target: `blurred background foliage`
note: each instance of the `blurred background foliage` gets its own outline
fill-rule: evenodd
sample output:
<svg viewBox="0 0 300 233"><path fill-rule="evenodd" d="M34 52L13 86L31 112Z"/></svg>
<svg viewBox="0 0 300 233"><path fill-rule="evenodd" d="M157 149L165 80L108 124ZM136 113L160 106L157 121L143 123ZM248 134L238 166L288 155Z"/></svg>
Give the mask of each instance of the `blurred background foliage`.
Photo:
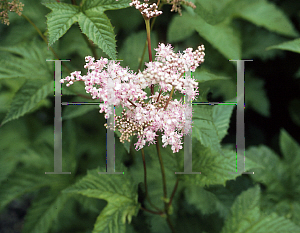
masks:
<svg viewBox="0 0 300 233"><path fill-rule="evenodd" d="M201 43L205 45L205 61L197 71L192 74L199 83L199 91L203 101L226 102L236 99L236 62L228 61L237 59L254 60L245 63L245 130L246 154L265 157L264 164L272 164L268 175L258 169L256 176L245 175L226 182L227 199L219 195L225 187L205 187L223 200L216 206L203 207L196 203L194 191L186 191L185 195L190 195L187 208L176 218L185 219L178 229L187 230L187 221L197 225L202 232L220 232L224 223L222 217L226 215L236 196L258 182L263 190L261 208L289 218L297 225L300 221L300 194L299 173L293 173L298 168L288 161L300 161L299 149L300 137L300 38L300 1L292 0L244 0L240 1L228 0L191 0L198 8L182 7L182 16L170 11L171 5L165 4L162 8L163 14L157 18L151 35L152 51L160 43L171 43L177 52L189 47L196 49ZM1 202L0 232L20 232L22 226L15 224L23 221L27 209L32 199L41 197L48 191L40 188L52 183L53 190L60 190L84 176L87 170L96 168L105 161L106 152L106 134L104 114L98 114L98 106L74 105L62 106L63 128L63 171L72 171L72 176L66 176L58 182L57 177L49 177L42 182L38 179L27 191L28 183L19 182L17 178L26 175L27 168L36 169L35 173L27 174L33 179L38 172L53 171L53 123L54 111L53 78L54 64L45 60L55 58L34 27L25 18L9 12L10 26L0 24L0 123L0 188L3 190L15 184L15 189L11 189L11 197ZM145 24L139 12L132 7L122 9L105 11L116 33L117 57L123 66L128 66L136 72L141 59L148 62L148 55L142 56L146 38ZM92 54L76 22L62 37L51 46L60 59L70 59L72 62L63 62L67 68L62 67L62 77L68 76L69 71L81 70L85 75L84 64L84 57ZM58 221L52 229L47 221L51 232L87 232L91 232L98 213L105 205L104 201L94 199L80 200L79 196L68 202L61 200L62 205L74 207L78 216L71 215L65 222L75 223L62 225ZM24 0L24 14L41 30L44 35L48 36L46 16L52 11L40 3L57 1ZM62 87L62 102L97 102L91 100L87 100L83 85L79 84L68 88ZM135 151L132 144L127 143L124 148L116 138L116 152L119 161L129 167L140 153ZM231 115L228 134L222 141L224 146L232 147L235 143L236 121L236 108ZM148 227L144 232L160 232L165 227L163 223L154 225L154 217L148 224L155 227L150 231ZM133 219L134 229L129 225L126 232L136 232L144 227ZM97 57L109 57L101 49L96 47ZM284 140L291 144L294 150L285 149ZM139 219L145 224L147 214L140 214ZM27 229L34 224L34 219L28 219ZM215 209L224 214L219 215L207 209ZM24 232L41 232L38 228ZM296 158L286 157L290 154L295 154ZM60 0L71 5L69 0ZM14 225L14 231L7 231ZM16 170L21 171L14 175ZM273 172L274 177L269 176ZM260 163L259 157L256 162Z"/></svg>

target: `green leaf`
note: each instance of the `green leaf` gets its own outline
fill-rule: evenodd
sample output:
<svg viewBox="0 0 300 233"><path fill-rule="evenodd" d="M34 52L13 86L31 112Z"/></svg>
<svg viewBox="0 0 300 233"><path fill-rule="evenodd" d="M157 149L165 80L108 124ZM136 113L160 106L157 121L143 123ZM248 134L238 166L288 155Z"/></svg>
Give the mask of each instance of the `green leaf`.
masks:
<svg viewBox="0 0 300 233"><path fill-rule="evenodd" d="M84 12L87 10L92 10L96 11L103 12L107 10L113 10L125 8L129 7L130 0L117 0L119 1L111 0L88 0L86 1L85 1L82 7L82 8Z"/></svg>
<svg viewBox="0 0 300 233"><path fill-rule="evenodd" d="M300 184L299 179L295 178L299 176L300 156L299 151L299 147L283 130L280 136L280 143L281 149L284 154L284 159L279 159L279 156L272 151L268 148L264 146L255 147L251 147L246 151L246 155L250 155L253 160L254 161L261 164L263 168L254 168L253 170L255 175L251 176L255 181L263 183L267 188L265 194L268 199L272 200L275 205L284 200L288 201L292 203L298 201L298 197L300 192Z"/></svg>
<svg viewBox="0 0 300 233"><path fill-rule="evenodd" d="M16 166L18 161L14 159L12 159L12 155L9 153L5 153L7 154L2 154L0 158L0 183L5 180L14 169Z"/></svg>
<svg viewBox="0 0 300 233"><path fill-rule="evenodd" d="M115 38L114 31L109 19L104 13L104 11L109 10L121 9L122 8L129 7L129 1L120 1L110 0L106 1L102 0L96 1L85 1L81 7L63 3L45 3L45 6L49 7L53 11L47 15L47 20L48 30L50 35L49 40L49 46L66 33L67 30L76 22L78 22L82 32L91 40L103 50L107 55L113 59L116 59L116 43Z"/></svg>
<svg viewBox="0 0 300 233"><path fill-rule="evenodd" d="M93 232L108 232L112 233L119 232L125 232L126 218L130 224L132 217L137 215L139 208L137 192L137 187L133 183L131 178L125 170L125 174L115 175L98 174L99 169L89 170L87 175L71 187L62 192L75 193L90 197L106 200L108 203L96 220ZM122 166L123 171L126 168ZM102 173L105 169L101 169Z"/></svg>
<svg viewBox="0 0 300 233"><path fill-rule="evenodd" d="M2 125L10 121L18 118L24 115L34 108L35 106L39 104L39 102L47 97L53 90L53 81L49 82L43 81L45 80L41 80L35 79L37 80L29 80L24 83L24 84L16 94L12 101L10 109L5 118L2 122Z"/></svg>
<svg viewBox="0 0 300 233"><path fill-rule="evenodd" d="M167 35L167 41L174 42L182 41L190 37L195 31L194 26L189 23L189 19L186 17L174 16L168 28Z"/></svg>
<svg viewBox="0 0 300 233"><path fill-rule="evenodd" d="M276 167L279 162L279 156L273 151L267 147L263 145L259 145L261 146L255 147L253 146L248 148L245 152L246 156L250 156L253 161L257 163L262 165L262 168L255 168L253 169L255 176L253 176L253 179L262 183L267 184L273 183L276 179L276 175L271 172L272 171L276 170L276 173L280 172L276 168Z"/></svg>
<svg viewBox="0 0 300 233"><path fill-rule="evenodd" d="M300 77L300 67L297 72L296 72L294 77L299 79Z"/></svg>
<svg viewBox="0 0 300 233"><path fill-rule="evenodd" d="M53 183L53 179L50 175L45 177L45 171L41 172L42 171L37 171L33 169L29 170L30 169L18 169L6 179L1 185L0 196L0 211L8 204L15 199L21 197L23 194L32 192L38 190L43 187L48 186Z"/></svg>
<svg viewBox="0 0 300 233"><path fill-rule="evenodd" d="M218 135L219 141L221 141L227 134L232 113L233 110L235 106L235 104L231 104L233 105L217 105L213 106L213 111L212 113L213 121L216 127Z"/></svg>
<svg viewBox="0 0 300 233"><path fill-rule="evenodd" d="M300 53L300 38L290 41L285 42L280 44L271 46L267 48L267 50L274 49L278 49L290 51L298 53Z"/></svg>
<svg viewBox="0 0 300 233"><path fill-rule="evenodd" d="M52 72L53 63L45 61L48 59L53 59L53 55L41 41L34 40L29 43L22 43L15 46L5 47L0 47L0 51L7 52L11 53L4 59L0 59L1 64L0 69L0 79L7 78L13 78L36 79L46 79L50 80ZM15 56L11 55L15 53Z"/></svg>
<svg viewBox="0 0 300 233"><path fill-rule="evenodd" d="M195 29L199 34L202 37L208 41L214 47L225 57L230 60L237 59L235 60L241 59L241 47L240 34L235 28L231 26L229 21L225 21L217 25L213 26L207 23L199 16L196 15L182 14L181 19ZM174 16L177 17L179 16Z"/></svg>
<svg viewBox="0 0 300 233"><path fill-rule="evenodd" d="M48 46L50 46L67 32L67 31L71 26L73 23L77 22L80 10L79 7L74 5L62 3L57 3L53 2L55 3L43 3L44 5L52 10L52 12L47 15L47 24L49 35Z"/></svg>
<svg viewBox="0 0 300 233"><path fill-rule="evenodd" d="M23 232L30 233L48 233L52 226L56 220L58 215L65 207L66 203L70 197L65 194L59 194L52 192L50 194L48 189L48 193L44 192L43 195L39 195L39 197L33 201L25 217L25 221L24 225Z"/></svg>
<svg viewBox="0 0 300 233"><path fill-rule="evenodd" d="M249 233L253 233L257 232L261 233L286 232L296 232L300 230L300 227L296 225L289 220L282 217L278 217L274 212L272 215L268 215L261 214L259 206L260 198L260 191L258 185L253 188L248 189L248 190L243 192L235 201L231 209L231 214L229 218L225 222L225 224L222 230L222 233L245 232Z"/></svg>
<svg viewBox="0 0 300 233"><path fill-rule="evenodd" d="M192 74L196 80L197 81L200 83L209 81L218 80L227 80L231 78L224 76L216 74L202 68L200 69L198 69L193 73Z"/></svg>
<svg viewBox="0 0 300 233"><path fill-rule="evenodd" d="M281 9L280 9L274 4L269 1L265 0L242 0L240 1L236 1L235 5L234 16L237 16L249 21L254 24L258 26L262 26L270 31L278 33L286 36L295 37L300 35L298 33L289 19Z"/></svg>
<svg viewBox="0 0 300 233"><path fill-rule="evenodd" d="M197 138L204 146L213 148L217 151L221 153L222 153L221 148L219 141L220 141L219 138L217 128L213 120L213 112L212 108L216 106L206 105L194 105L193 108L193 126L192 131L193 137Z"/></svg>
<svg viewBox="0 0 300 233"><path fill-rule="evenodd" d="M299 159L300 157L300 147L296 141L283 129L281 129L280 136L280 145L281 151L286 160L291 162L296 160L298 156Z"/></svg>
<svg viewBox="0 0 300 233"><path fill-rule="evenodd" d="M271 32L266 29L261 27L257 27L257 26L249 22L241 21L237 21L237 22L242 33L242 37L243 45L242 43L243 58L247 59L252 58L258 57L264 61L275 58L275 56L281 55L285 52L281 50L267 50L266 48L270 46L278 44L286 41L285 37L273 32Z"/></svg>
<svg viewBox="0 0 300 233"><path fill-rule="evenodd" d="M230 13L235 4L236 0L218 0L212 1L200 0L196 0L195 4L196 6L195 13L196 13L204 19L206 23L213 25L215 25L223 21Z"/></svg>
<svg viewBox="0 0 300 233"><path fill-rule="evenodd" d="M300 99L294 99L289 103L288 110L289 108L289 113L294 123L300 127Z"/></svg>
<svg viewBox="0 0 300 233"><path fill-rule="evenodd" d="M184 190L185 197L188 203L195 206L197 209L201 210L202 214L206 215L207 214L211 214L217 211L217 205L220 204L218 199L215 194L202 188L198 186L188 185Z"/></svg>
<svg viewBox="0 0 300 233"><path fill-rule="evenodd" d="M85 11L85 14L81 13L80 14L78 18L78 22L82 32L91 40L103 50L107 55L113 59L116 59L116 43L115 38L114 31L109 19L108 18L105 14L100 11L96 11L92 9L90 9Z"/></svg>
<svg viewBox="0 0 300 233"><path fill-rule="evenodd" d="M245 81L245 103L246 107L250 107L260 114L266 117L270 117L270 104L266 94L266 92L264 88L264 80L259 79L257 78L247 77Z"/></svg>
<svg viewBox="0 0 300 233"><path fill-rule="evenodd" d="M91 111L98 111L99 113L100 107L99 109L99 104L87 105L83 105L79 104L73 105L74 104L63 107L63 114L62 119L65 120L72 119L83 115ZM79 105L81 106L78 106Z"/></svg>
<svg viewBox="0 0 300 233"><path fill-rule="evenodd" d="M208 147L205 147L199 143L194 138L193 143L193 159L192 164L193 172L201 172L201 174L182 175L182 179L186 182L192 185L196 185L202 187L212 185L221 185L225 186L226 181L233 179L240 175L239 173L235 173L236 169L237 160L241 160L244 161L244 155L237 155L235 151L231 150L227 150L223 149L223 156L220 156L220 154ZM259 166L257 162L253 162L251 158L247 158L246 163L246 171L252 170L254 168ZM180 171L184 170L183 169L183 162L181 162L181 167ZM179 161L182 159L177 156Z"/></svg>
<svg viewBox="0 0 300 233"><path fill-rule="evenodd" d="M145 43L147 36L145 31L141 31L137 33L132 33L131 35L127 37L123 45L120 50L117 58L123 60L120 64L124 67L129 66L131 70L136 71L137 71L141 58L143 49L145 45ZM155 33L151 33L151 42L152 54L155 54L156 51L153 49L158 47L158 41L157 34ZM144 56L144 57L141 68L142 69L145 62L148 62L148 56Z"/></svg>

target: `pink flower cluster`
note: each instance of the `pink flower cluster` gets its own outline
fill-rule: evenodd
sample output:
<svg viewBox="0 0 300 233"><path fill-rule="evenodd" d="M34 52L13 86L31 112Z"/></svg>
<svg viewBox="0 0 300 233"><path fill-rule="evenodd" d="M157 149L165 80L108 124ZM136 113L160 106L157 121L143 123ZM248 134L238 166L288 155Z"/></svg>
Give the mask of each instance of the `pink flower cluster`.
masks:
<svg viewBox="0 0 300 233"><path fill-rule="evenodd" d="M155 62L146 63L147 68L142 72L143 77L147 79L150 83L147 85L160 83L159 84L164 92L171 91L173 85L175 88L175 90L179 90L181 93L186 94L185 87L190 87L191 92L187 93L193 101L197 93L198 85L193 79L185 79L182 77L185 71L194 71L200 64L204 62L204 45L199 46L198 49L193 52L193 48L189 48L184 51L182 55L179 51L179 53L175 54L171 45L169 43L168 45L160 44L156 50L157 51L156 55Z"/></svg>
<svg viewBox="0 0 300 233"><path fill-rule="evenodd" d="M204 47L199 45L198 50L192 52L191 47L184 51L184 54L175 54L170 45L160 44L157 50L156 61L147 63L147 67L143 72L135 73L129 70L128 67L124 68L114 61L108 62L108 59L102 58L96 61L90 56L86 57L86 65L83 67L88 69L87 75L81 76L81 71L75 71L65 78L61 80L61 83L67 82L67 87L77 81L84 81L86 92L91 94L93 99L100 99L105 102L100 105L100 113L105 112L105 118L108 118L113 113L111 107L113 105L117 107L121 105L124 110L122 116L114 116L120 121L116 124L122 135L120 141L128 140L131 135L137 134L138 141L135 145L137 150L143 148L146 142L150 144L155 144L156 131L163 131L162 141L164 146L171 145L174 153L179 151L182 147L181 136L188 133L187 124L190 128L192 124L186 123L187 116L186 109L181 100L171 100L169 95L163 95L162 92L170 91L173 87L185 94L194 99L197 94L197 82L192 79L185 79L182 77L185 71L194 71L204 60ZM150 96L147 103L144 101L148 99L147 94L144 89L152 84L159 84L161 88L161 92Z"/></svg>

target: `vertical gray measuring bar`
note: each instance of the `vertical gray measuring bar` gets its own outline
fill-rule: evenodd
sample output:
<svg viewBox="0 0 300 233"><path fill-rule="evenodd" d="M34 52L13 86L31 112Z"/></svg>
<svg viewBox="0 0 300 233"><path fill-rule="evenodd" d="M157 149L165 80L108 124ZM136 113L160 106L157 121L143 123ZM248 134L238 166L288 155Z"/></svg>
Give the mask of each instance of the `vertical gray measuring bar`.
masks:
<svg viewBox="0 0 300 233"><path fill-rule="evenodd" d="M114 101L115 97L114 92L114 79L112 78L108 78L108 84L107 88L108 92L107 100L109 105L109 107L112 111L112 113L107 120L107 126L106 148L107 146L106 153L106 172L98 172L98 174L124 174L124 172L115 172L115 145L114 128L115 124L114 123L114 114L115 116Z"/></svg>
<svg viewBox="0 0 300 233"><path fill-rule="evenodd" d="M237 61L237 106L236 139L236 151L237 155L244 155L244 161L241 160L243 159L237 159L237 171L229 174L255 174L252 172L245 172L245 127L244 116L245 98L245 94L244 83L245 61L254 61L252 60L229 60L232 61ZM241 158L243 157L238 157Z"/></svg>
<svg viewBox="0 0 300 233"><path fill-rule="evenodd" d="M191 126L192 118L192 102L191 97L187 94L191 92L191 87L188 85L186 85L185 90L186 90L184 107L185 105L185 125L184 132L188 131L188 134L184 136L184 172L175 172L175 174L201 174L201 172L192 172L192 130ZM185 79L191 79L191 72L186 70L185 75Z"/></svg>
<svg viewBox="0 0 300 233"><path fill-rule="evenodd" d="M61 62L64 61L71 61L69 60L45 60L48 61L55 61L55 75L54 79L55 83L55 106L54 127L54 172L45 172L45 174L71 174L71 172L62 172L62 129L61 108L61 82L60 84L61 76Z"/></svg>

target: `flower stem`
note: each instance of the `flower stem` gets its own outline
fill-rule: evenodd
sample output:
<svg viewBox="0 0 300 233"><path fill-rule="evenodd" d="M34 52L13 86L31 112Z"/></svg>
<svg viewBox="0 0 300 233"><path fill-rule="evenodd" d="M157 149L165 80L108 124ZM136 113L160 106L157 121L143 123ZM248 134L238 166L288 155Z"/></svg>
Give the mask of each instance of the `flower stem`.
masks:
<svg viewBox="0 0 300 233"><path fill-rule="evenodd" d="M141 149L142 153L143 162L144 170L144 179L145 189L146 197L150 205L161 213L163 213L163 211L158 208L153 204L152 203L150 200L148 193L147 180L146 162L145 159L144 149L143 148Z"/></svg>
<svg viewBox="0 0 300 233"><path fill-rule="evenodd" d="M169 102L172 97L174 90L174 86L172 86L172 89L170 95L164 108L165 111L167 107L169 103Z"/></svg>
<svg viewBox="0 0 300 233"><path fill-rule="evenodd" d="M146 28L147 34L147 38L148 50L149 58L149 62L152 62L152 58L151 43L150 30L151 32L150 27L150 21L149 19L145 19ZM154 93L154 86L155 85L151 84L151 95L155 94Z"/></svg>
<svg viewBox="0 0 300 233"><path fill-rule="evenodd" d="M151 45L150 30L150 21L149 19L145 19L146 28L147 34L147 40L148 48L149 58L149 62L152 62L152 56Z"/></svg>
<svg viewBox="0 0 300 233"><path fill-rule="evenodd" d="M143 51L139 65L138 70L140 70L142 65L143 60L145 53L147 45L147 41L146 39ZM156 20L156 16L155 19L154 17L151 23L150 31L151 31L153 27ZM163 5L164 4L160 4L160 6L158 1L159 8L158 6L158 10L160 10Z"/></svg>
<svg viewBox="0 0 300 233"><path fill-rule="evenodd" d="M162 92L162 87L159 93L158 97L156 101L157 103L159 100L159 98Z"/></svg>
<svg viewBox="0 0 300 233"><path fill-rule="evenodd" d="M166 200L167 196L167 193L166 180L164 167L161 154L160 152L160 148L158 143L158 139L156 145L156 146L158 154L158 156L161 168L162 177L163 185L163 189L164 197Z"/></svg>
<svg viewBox="0 0 300 233"><path fill-rule="evenodd" d="M166 179L164 167L161 154L160 152L160 148L157 140L156 146L157 148L158 155L161 168L162 177L163 183L164 203L164 210L166 215L166 219L169 226L172 232L173 233L175 233L176 232L174 227L171 221L169 213L169 202L165 201L167 200L167 190Z"/></svg>
<svg viewBox="0 0 300 233"><path fill-rule="evenodd" d="M137 107L131 100L127 99L129 103L130 102L134 107Z"/></svg>

